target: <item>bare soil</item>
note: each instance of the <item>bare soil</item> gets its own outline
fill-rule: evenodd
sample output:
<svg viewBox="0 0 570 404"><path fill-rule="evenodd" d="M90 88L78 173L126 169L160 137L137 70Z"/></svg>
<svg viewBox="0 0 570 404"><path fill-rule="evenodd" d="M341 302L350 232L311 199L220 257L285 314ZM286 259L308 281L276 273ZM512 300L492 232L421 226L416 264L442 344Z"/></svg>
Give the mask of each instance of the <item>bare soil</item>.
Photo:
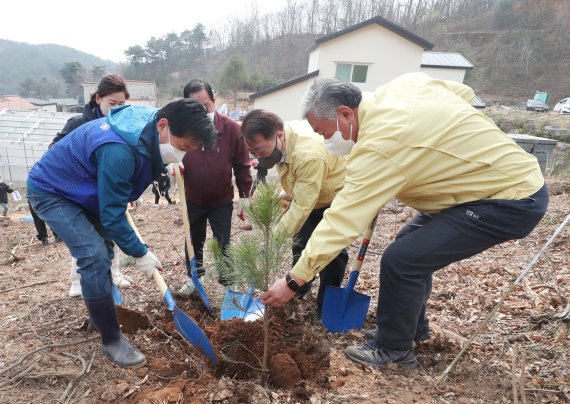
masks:
<svg viewBox="0 0 570 404"><path fill-rule="evenodd" d="M432 328L432 339L416 347L420 367L412 370L394 366L376 370L350 362L341 350L363 341L363 331L328 335L315 317L315 288L309 296L271 313L268 383L262 383L261 361L263 332L261 322L220 321L217 308L210 317L196 297L176 299L178 306L195 320L213 344L222 364L214 366L179 335L155 285L122 258L123 272L135 280L132 288L122 289L125 302L118 315L126 336L146 354L147 366L132 371L115 367L102 353L96 334L87 330L87 313L81 300L68 297L70 256L64 244L53 241L43 247L35 238L34 225L18 221L25 211L11 213L9 219L0 223L0 315L0 403L105 402L163 403L242 402L375 402L388 403L411 402L512 402L514 385L520 395L522 385L527 402L570 402L570 226L564 229L467 350L444 383L436 386L436 381L489 312L570 211L570 181L550 181L551 204L545 218L528 238L499 245L477 256L452 265L437 273L428 310ZM174 292L186 281L183 253L184 236L179 206L146 203L134 213L135 222L148 245L159 256L165 269L163 276ZM382 211L356 289L373 297L364 329L374 329L380 254L414 212L393 200ZM220 303L224 296L211 270L204 284L211 301ZM245 233L237 217L233 222L233 240ZM352 258L356 257L358 248L356 241L349 249Z"/></svg>

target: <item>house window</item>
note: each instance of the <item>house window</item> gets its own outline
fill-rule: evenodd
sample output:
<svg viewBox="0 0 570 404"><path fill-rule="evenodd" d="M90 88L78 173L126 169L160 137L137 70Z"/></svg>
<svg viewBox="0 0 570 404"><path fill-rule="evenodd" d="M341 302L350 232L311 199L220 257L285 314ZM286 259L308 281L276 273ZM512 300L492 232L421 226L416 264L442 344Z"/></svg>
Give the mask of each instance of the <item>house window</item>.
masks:
<svg viewBox="0 0 570 404"><path fill-rule="evenodd" d="M341 81L359 83L365 83L367 78L368 65L362 65L350 64L338 63L336 66L336 70L335 77Z"/></svg>

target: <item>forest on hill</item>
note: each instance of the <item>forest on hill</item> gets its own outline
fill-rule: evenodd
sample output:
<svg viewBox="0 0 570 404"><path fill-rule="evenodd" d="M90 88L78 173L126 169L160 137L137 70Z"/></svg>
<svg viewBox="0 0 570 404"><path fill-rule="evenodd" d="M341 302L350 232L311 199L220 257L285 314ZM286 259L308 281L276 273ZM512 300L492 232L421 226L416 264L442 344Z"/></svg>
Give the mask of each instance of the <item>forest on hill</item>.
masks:
<svg viewBox="0 0 570 404"><path fill-rule="evenodd" d="M319 36L334 32L379 15L435 44L434 51L460 52L476 66L468 72L465 81L488 101L519 104L532 97L536 91L549 91L555 101L570 94L570 81L567 77L570 57L570 5L564 0L288 0L279 12L260 15L255 7L251 7L244 16L229 17L223 26L207 27L200 23L180 33L172 32L160 37L149 37L144 45L134 45L124 50L129 62L119 67L127 79L156 80L161 100L180 96L182 87L190 78L199 77L212 82L219 92L256 91L307 73L308 49ZM94 63L80 61L66 77L80 81L93 74ZM33 85L41 75L22 77L18 82L20 94L23 89L32 96L38 96ZM62 65L57 72L46 76L44 80L64 80L61 75ZM72 91L73 83L65 82L58 88ZM42 65L42 58L34 58L30 60ZM60 58L60 63L79 61ZM2 73L0 77L0 94L4 78ZM28 86L22 86L26 78Z"/></svg>
<svg viewBox="0 0 570 404"><path fill-rule="evenodd" d="M102 73L119 69L117 64L69 47L54 44L34 45L0 39L0 95L19 95L27 97L34 97L43 99L60 97L66 95L66 84L60 74L66 63L79 63L83 69L83 77L89 80L92 76L98 79Z"/></svg>

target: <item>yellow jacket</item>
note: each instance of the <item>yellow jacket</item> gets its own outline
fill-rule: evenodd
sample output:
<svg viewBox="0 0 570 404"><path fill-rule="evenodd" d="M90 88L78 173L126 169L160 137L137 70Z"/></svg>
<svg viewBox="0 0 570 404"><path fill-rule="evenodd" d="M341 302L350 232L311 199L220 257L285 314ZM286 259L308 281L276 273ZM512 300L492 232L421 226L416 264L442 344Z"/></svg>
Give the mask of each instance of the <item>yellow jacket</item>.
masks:
<svg viewBox="0 0 570 404"><path fill-rule="evenodd" d="M323 138L314 133L307 121L289 121L284 124L285 144L285 161L276 166L283 189L293 199L288 210L281 219L278 225L278 231L285 229L291 235L297 234L313 209L329 206L339 190L343 187L346 162L344 158L329 153L324 146Z"/></svg>
<svg viewBox="0 0 570 404"><path fill-rule="evenodd" d="M358 109L359 128L357 142L349 155L344 187L339 193L315 230L300 259L291 272L303 280L310 280L344 248L353 242L385 203L394 197L422 212L436 212L464 203L485 199L521 199L534 193L542 187L544 180L535 157L527 153L497 127L492 120L471 106L474 94L471 88L459 83L432 79L421 72L404 75L379 88L373 93L365 93Z"/></svg>

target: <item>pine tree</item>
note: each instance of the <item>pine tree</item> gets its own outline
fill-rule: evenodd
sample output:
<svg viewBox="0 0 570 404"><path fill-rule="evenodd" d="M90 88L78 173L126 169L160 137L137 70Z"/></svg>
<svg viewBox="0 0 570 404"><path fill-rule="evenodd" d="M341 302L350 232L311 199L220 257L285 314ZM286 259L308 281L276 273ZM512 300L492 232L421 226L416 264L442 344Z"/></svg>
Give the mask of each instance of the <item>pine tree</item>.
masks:
<svg viewBox="0 0 570 404"><path fill-rule="evenodd" d="M260 184L256 190L255 197L251 198L243 207L245 215L253 225L254 229L251 234L244 236L237 242L229 246L224 255L215 239L209 243L208 250L214 255L214 264L221 278L228 283L236 285L239 289L244 291L249 285L256 290L266 291L282 274L282 269L286 265L285 258L291 247L291 239L285 231L279 233L274 230L284 211L279 199L279 190L274 184ZM267 378L269 316L270 308L266 307L263 317L264 343L264 349L262 361L263 378Z"/></svg>

